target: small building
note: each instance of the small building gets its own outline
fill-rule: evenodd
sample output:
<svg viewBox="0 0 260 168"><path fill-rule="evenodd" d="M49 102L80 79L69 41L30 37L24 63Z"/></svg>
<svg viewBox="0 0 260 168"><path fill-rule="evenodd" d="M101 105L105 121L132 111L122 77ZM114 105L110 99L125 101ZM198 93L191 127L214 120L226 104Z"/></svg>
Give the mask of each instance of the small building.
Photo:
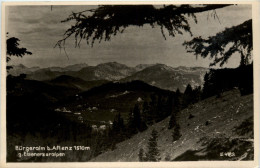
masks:
<svg viewBox="0 0 260 168"><path fill-rule="evenodd" d="M141 97L138 97L137 102L142 102L143 101Z"/></svg>
<svg viewBox="0 0 260 168"><path fill-rule="evenodd" d="M92 125L92 127L91 125L92 129L97 129L98 128L97 125Z"/></svg>
<svg viewBox="0 0 260 168"><path fill-rule="evenodd" d="M105 130L106 129L106 125L100 125L99 129L101 130Z"/></svg>
<svg viewBox="0 0 260 168"><path fill-rule="evenodd" d="M112 109L109 111L112 113L117 111L118 110Z"/></svg>
<svg viewBox="0 0 260 168"><path fill-rule="evenodd" d="M71 113L71 111L66 109L64 106L63 109L60 111L64 112Z"/></svg>
<svg viewBox="0 0 260 168"><path fill-rule="evenodd" d="M58 108L54 110L57 112L61 112L61 110L62 109Z"/></svg>
<svg viewBox="0 0 260 168"><path fill-rule="evenodd" d="M96 107L92 107L92 110L98 110L98 108Z"/></svg>

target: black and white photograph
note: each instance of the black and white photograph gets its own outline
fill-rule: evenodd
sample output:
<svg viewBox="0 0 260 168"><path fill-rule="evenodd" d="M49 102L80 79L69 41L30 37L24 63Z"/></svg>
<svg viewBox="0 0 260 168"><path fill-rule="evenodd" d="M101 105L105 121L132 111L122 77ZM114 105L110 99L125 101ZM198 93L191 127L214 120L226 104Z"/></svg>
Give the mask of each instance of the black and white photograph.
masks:
<svg viewBox="0 0 260 168"><path fill-rule="evenodd" d="M258 122L254 108L254 58L253 3L205 3L127 4L69 4L5 3L2 9L5 21L2 25L2 41L4 45L2 59L3 70L1 79L5 81L4 95L6 108L0 112L5 116L5 146L6 153L4 157L6 163L41 163L136 162L157 162L174 163L192 161L225 161L256 161L255 122Z"/></svg>

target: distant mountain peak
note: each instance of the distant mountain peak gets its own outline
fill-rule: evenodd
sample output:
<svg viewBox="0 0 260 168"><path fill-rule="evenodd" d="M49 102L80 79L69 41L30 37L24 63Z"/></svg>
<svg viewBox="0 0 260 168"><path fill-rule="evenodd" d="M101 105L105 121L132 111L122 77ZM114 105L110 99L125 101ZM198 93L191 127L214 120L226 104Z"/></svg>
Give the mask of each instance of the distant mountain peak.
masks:
<svg viewBox="0 0 260 168"><path fill-rule="evenodd" d="M105 62L107 63L102 63L97 65L97 67L104 66L110 66L123 67L128 67L124 64L123 64L116 62Z"/></svg>
<svg viewBox="0 0 260 168"><path fill-rule="evenodd" d="M183 66L177 67L179 68L174 68L170 66L165 65L165 64L158 63L138 71L132 75L122 79L122 81L126 81L139 80L143 81L149 84L160 88L175 91L178 87L182 93L183 92L188 84L190 84L194 87L203 85L203 82L204 76L207 70L207 68L200 68L196 67L192 68Z"/></svg>
<svg viewBox="0 0 260 168"><path fill-rule="evenodd" d="M88 64L86 63L79 63L77 64L73 64L65 66L66 69L66 67L77 66L88 66Z"/></svg>
<svg viewBox="0 0 260 168"><path fill-rule="evenodd" d="M184 69L188 67L185 66L179 66L176 68L182 69L183 68Z"/></svg>
<svg viewBox="0 0 260 168"><path fill-rule="evenodd" d="M156 64L150 67L147 68L151 69L164 70L169 70L169 71L173 70L173 68L164 64L158 64L160 63Z"/></svg>
<svg viewBox="0 0 260 168"><path fill-rule="evenodd" d="M78 71L89 66L88 64L84 63L78 63L80 64L75 64L69 65L63 68L66 70L69 71Z"/></svg>
<svg viewBox="0 0 260 168"><path fill-rule="evenodd" d="M140 71L148 67L150 67L156 64L139 64L134 67L136 70L136 71Z"/></svg>

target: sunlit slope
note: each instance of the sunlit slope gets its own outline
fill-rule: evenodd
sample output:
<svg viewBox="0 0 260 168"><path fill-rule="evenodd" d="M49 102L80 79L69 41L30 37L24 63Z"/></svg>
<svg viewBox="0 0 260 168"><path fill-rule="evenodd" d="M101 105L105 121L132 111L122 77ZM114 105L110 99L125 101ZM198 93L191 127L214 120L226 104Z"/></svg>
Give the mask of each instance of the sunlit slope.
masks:
<svg viewBox="0 0 260 168"><path fill-rule="evenodd" d="M146 147L152 130L155 128L159 133L158 143L161 156L161 161L164 161L167 154L170 156L171 160L253 160L253 95L240 96L239 90L235 89L234 90L226 92L219 98L215 96L202 101L187 108L180 112L178 120L180 124L182 137L178 141L172 142L172 131L167 128L168 126L169 118L166 119L150 127L145 131L134 136L130 139L120 143L117 145L115 150L106 152L91 160L92 161L138 161L138 153L141 147L146 151L148 151Z"/></svg>

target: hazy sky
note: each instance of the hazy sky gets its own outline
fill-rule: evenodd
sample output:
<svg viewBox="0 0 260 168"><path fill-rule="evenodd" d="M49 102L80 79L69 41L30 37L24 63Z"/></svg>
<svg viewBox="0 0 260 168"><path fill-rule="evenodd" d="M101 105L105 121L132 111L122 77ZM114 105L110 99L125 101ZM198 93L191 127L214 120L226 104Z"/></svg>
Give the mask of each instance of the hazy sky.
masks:
<svg viewBox="0 0 260 168"><path fill-rule="evenodd" d="M95 6L53 6L52 11L50 6L11 6L7 7L6 30L9 34L8 37L16 37L20 39L20 46L25 47L34 54L32 55L27 55L22 58L13 58L10 64L23 64L29 67L36 66L44 67L53 66L64 66L79 63L86 63L90 65L95 65L101 63L114 61L125 64L129 66L134 66L138 64L151 63L162 63L173 67L182 66L199 66L208 67L212 60L199 58L197 61L194 55L186 52L185 47L181 44L186 40L190 40L193 38L187 33L174 37L170 37L166 34L167 40L164 39L159 28L153 28L146 26L141 28L132 26L127 28L123 34L119 34L107 42L95 43L93 47L88 46L85 41L82 41L81 48L75 48L74 39L71 38L66 41L66 49L69 59L65 55L64 51L60 51L59 48L53 48L56 43L62 36L66 29L70 27L72 23L61 23L67 16L73 12L78 12L90 8L95 8ZM221 22L211 16L212 12L204 12L196 15L198 20L198 25L191 20L190 21L191 30L194 36L199 36L206 37L214 35L228 27L240 24L252 17L251 5L237 5L216 10L218 16ZM231 67L236 67L239 63L240 55L233 55L226 66Z"/></svg>

